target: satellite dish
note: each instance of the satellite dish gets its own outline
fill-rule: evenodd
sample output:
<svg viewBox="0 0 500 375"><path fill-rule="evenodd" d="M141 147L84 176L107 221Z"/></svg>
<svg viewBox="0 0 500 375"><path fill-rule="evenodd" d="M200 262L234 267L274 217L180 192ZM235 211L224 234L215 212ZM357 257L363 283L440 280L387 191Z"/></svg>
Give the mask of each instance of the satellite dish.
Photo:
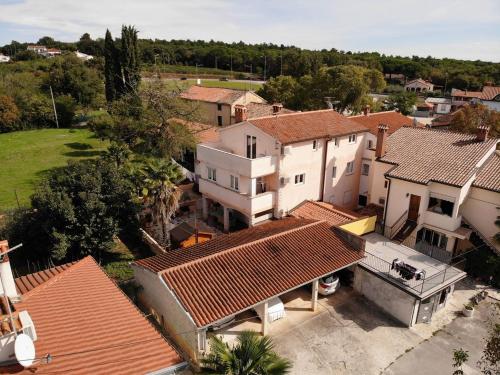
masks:
<svg viewBox="0 0 500 375"><path fill-rule="evenodd" d="M19 334L15 341L15 348L14 346L16 360L24 367L28 367L32 365L34 361L35 357L35 348L31 337L25 334Z"/></svg>

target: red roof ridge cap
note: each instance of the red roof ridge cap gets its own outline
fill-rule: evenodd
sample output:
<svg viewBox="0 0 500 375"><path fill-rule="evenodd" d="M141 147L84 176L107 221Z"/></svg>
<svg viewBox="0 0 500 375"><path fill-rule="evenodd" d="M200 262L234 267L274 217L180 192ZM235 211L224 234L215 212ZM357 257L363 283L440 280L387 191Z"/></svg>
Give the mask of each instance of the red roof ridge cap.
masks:
<svg viewBox="0 0 500 375"><path fill-rule="evenodd" d="M158 275L167 273L173 270L176 270L184 267L188 265L199 263L207 259L211 259L219 256L226 253L235 251L248 246L261 243L268 240L272 239L291 233L295 232L299 230L324 223L328 223L323 220L315 220L315 221L293 228L284 231L273 235L262 238L243 244L236 246L202 257L195 259L194 260L165 269L158 272ZM298 219L296 220L307 221L312 219Z"/></svg>
<svg viewBox="0 0 500 375"><path fill-rule="evenodd" d="M88 255L70 266L51 278L32 289L27 292L21 296L23 302L33 295L51 285L70 272L80 267L84 264L89 263L87 262L92 261L97 264L92 256Z"/></svg>

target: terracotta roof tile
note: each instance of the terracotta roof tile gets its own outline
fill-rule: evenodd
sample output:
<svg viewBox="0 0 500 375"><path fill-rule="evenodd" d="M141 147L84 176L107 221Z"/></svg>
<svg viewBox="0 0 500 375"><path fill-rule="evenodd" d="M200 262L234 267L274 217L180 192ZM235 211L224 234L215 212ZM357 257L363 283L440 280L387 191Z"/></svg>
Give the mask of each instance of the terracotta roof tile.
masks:
<svg viewBox="0 0 500 375"><path fill-rule="evenodd" d="M484 86L481 91L470 91L466 90L466 91L456 89L452 89L451 95L455 97L480 98L478 99L489 100L487 101L493 100L496 96L500 95L500 86Z"/></svg>
<svg viewBox="0 0 500 375"><path fill-rule="evenodd" d="M246 103L248 117L249 119L262 117L274 115L273 110L273 105L265 103ZM280 114L294 113L294 111L286 108L282 108L279 113Z"/></svg>
<svg viewBox="0 0 500 375"><path fill-rule="evenodd" d="M403 127L387 138L388 145L386 155L379 160L396 166L388 172L388 176L418 183L427 184L432 181L462 187L476 172L476 165L497 143L498 139L489 139L485 142L478 141L475 135L438 130Z"/></svg>
<svg viewBox="0 0 500 375"><path fill-rule="evenodd" d="M173 118L168 121L176 123L181 124L187 127L191 133L195 136L196 140L201 143L210 142L217 142L219 139L219 134L217 128L214 126L197 122L189 121L184 120L179 118Z"/></svg>
<svg viewBox="0 0 500 375"><path fill-rule="evenodd" d="M37 356L44 356L49 352L53 358L50 364L35 363L32 367L23 370L19 365L0 368L0 372L10 372L18 374L119 374L142 374L167 368L183 361L174 349L170 346L117 286L106 275L91 257L87 257L72 265L24 294L21 302L16 304L16 310L27 310L34 323L38 338L35 344Z"/></svg>
<svg viewBox="0 0 500 375"><path fill-rule="evenodd" d="M486 161L478 173L474 182L473 185L480 188L497 192L500 192L500 155L498 151L497 151Z"/></svg>
<svg viewBox="0 0 500 375"><path fill-rule="evenodd" d="M77 262L72 262L68 263L34 273L19 277L15 279L16 288L20 294L24 294L37 287L43 283L47 281L61 272L67 269Z"/></svg>
<svg viewBox="0 0 500 375"><path fill-rule="evenodd" d="M361 217L355 212L338 207L326 202L304 201L289 212L289 215L293 217L305 219L312 219L325 221L332 225L341 225Z"/></svg>
<svg viewBox="0 0 500 375"><path fill-rule="evenodd" d="M338 229L325 222L313 222L296 219L282 219L291 223L301 223L298 227L270 236L221 251L165 270L162 274L164 280L199 327L203 327L223 318L238 313L266 300L361 260L364 256L364 242L359 238L359 251L349 244ZM279 220L275 225L282 226Z"/></svg>
<svg viewBox="0 0 500 375"><path fill-rule="evenodd" d="M406 116L405 116L398 112L392 111L387 111L383 112L370 113L367 115L360 115L348 117L351 119L368 128L373 135L377 135L378 131L378 127L381 123L389 126L388 132L391 134L398 130L400 128L404 126L413 126L413 120ZM417 127L424 127L425 125L417 122Z"/></svg>
<svg viewBox="0 0 500 375"><path fill-rule="evenodd" d="M367 131L366 127L332 110L318 110L320 111L298 112L290 114L278 115L249 120L250 123L279 140L281 143L286 144L315 139L333 137L362 132Z"/></svg>
<svg viewBox="0 0 500 375"><path fill-rule="evenodd" d="M181 93L180 97L185 99L192 100L219 103L233 104L238 99L245 95L245 91L222 88L208 87L193 85L183 92Z"/></svg>

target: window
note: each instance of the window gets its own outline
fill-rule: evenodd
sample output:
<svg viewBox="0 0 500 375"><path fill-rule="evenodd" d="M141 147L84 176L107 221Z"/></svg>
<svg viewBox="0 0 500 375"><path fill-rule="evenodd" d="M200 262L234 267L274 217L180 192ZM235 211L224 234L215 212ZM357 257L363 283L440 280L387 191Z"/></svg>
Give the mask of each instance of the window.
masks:
<svg viewBox="0 0 500 375"><path fill-rule="evenodd" d="M352 161L347 163L346 171L346 175L349 175L353 173L354 171L354 161Z"/></svg>
<svg viewBox="0 0 500 375"><path fill-rule="evenodd" d="M368 140L367 147L368 149L372 149L373 147L373 142L372 140Z"/></svg>
<svg viewBox="0 0 500 375"><path fill-rule="evenodd" d="M254 159L256 158L256 137L254 136L246 136L247 157L247 158Z"/></svg>
<svg viewBox="0 0 500 375"><path fill-rule="evenodd" d="M367 205L367 196L363 195L359 195L358 200L358 204L359 206L363 206L363 207Z"/></svg>
<svg viewBox="0 0 500 375"><path fill-rule="evenodd" d="M349 135L348 142L351 144L356 143L357 135L355 134L351 134L353 135Z"/></svg>
<svg viewBox="0 0 500 375"><path fill-rule="evenodd" d="M334 146L337 147L339 146L339 139L338 138L334 138Z"/></svg>
<svg viewBox="0 0 500 375"><path fill-rule="evenodd" d="M303 174L295 175L295 184L304 184L305 182L305 173L301 173Z"/></svg>
<svg viewBox="0 0 500 375"><path fill-rule="evenodd" d="M380 197L378 201L380 205L385 205L385 199L384 197Z"/></svg>
<svg viewBox="0 0 500 375"><path fill-rule="evenodd" d="M443 215L446 215L452 217L453 215L454 206L454 202L434 197L431 195L430 200L429 198L428 211L429 211Z"/></svg>
<svg viewBox="0 0 500 375"><path fill-rule="evenodd" d="M239 177L231 175L230 178L230 187L235 190L239 190Z"/></svg>
<svg viewBox="0 0 500 375"><path fill-rule="evenodd" d="M363 163L362 166L362 175L368 176L369 174L370 165L368 164Z"/></svg>
<svg viewBox="0 0 500 375"><path fill-rule="evenodd" d="M214 181L216 181L216 169L208 167L207 170L208 168L208 179Z"/></svg>
<svg viewBox="0 0 500 375"><path fill-rule="evenodd" d="M222 116L217 116L218 126L222 126L223 125Z"/></svg>
<svg viewBox="0 0 500 375"><path fill-rule="evenodd" d="M217 110L220 111L222 110L222 104L217 104Z"/></svg>
<svg viewBox="0 0 500 375"><path fill-rule="evenodd" d="M315 151L319 149L319 142L317 140L313 140L313 150L315 150Z"/></svg>
<svg viewBox="0 0 500 375"><path fill-rule="evenodd" d="M426 228L423 228L417 232L417 237L416 241L418 246L423 243L446 250L448 240L445 234L440 233Z"/></svg>
<svg viewBox="0 0 500 375"><path fill-rule="evenodd" d="M335 166L333 166L332 174L332 178L336 178L337 172L337 167Z"/></svg>

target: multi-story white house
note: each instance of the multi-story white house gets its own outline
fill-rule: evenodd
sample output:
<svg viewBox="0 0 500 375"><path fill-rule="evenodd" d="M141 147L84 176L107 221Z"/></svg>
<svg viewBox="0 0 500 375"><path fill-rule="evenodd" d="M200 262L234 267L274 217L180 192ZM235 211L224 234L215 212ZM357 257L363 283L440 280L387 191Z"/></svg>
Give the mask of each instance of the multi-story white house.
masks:
<svg viewBox="0 0 500 375"><path fill-rule="evenodd" d="M500 162L496 153L497 139L488 139L488 127L480 127L476 135L409 127L403 127L387 138L388 126L380 125L378 131L377 145L370 174L370 192L368 198L370 203L384 206L383 228L385 236L412 247L433 250L445 260L460 252L463 243L468 241L472 232L479 236L493 248L499 248L490 240L496 232L494 223L499 213L497 208L500 207Z"/></svg>
<svg viewBox="0 0 500 375"><path fill-rule="evenodd" d="M203 197L203 214L206 219L210 214L227 230L237 222L250 226L272 217L281 218L290 210L305 200L319 200L350 208L357 206L362 157L365 146L366 127L332 110L326 110L275 115L253 119L247 119L247 107L239 105L235 109L236 113L243 121L237 124L219 129L219 141L211 143L202 143L197 146L197 160L195 169L199 184L199 190Z"/></svg>

